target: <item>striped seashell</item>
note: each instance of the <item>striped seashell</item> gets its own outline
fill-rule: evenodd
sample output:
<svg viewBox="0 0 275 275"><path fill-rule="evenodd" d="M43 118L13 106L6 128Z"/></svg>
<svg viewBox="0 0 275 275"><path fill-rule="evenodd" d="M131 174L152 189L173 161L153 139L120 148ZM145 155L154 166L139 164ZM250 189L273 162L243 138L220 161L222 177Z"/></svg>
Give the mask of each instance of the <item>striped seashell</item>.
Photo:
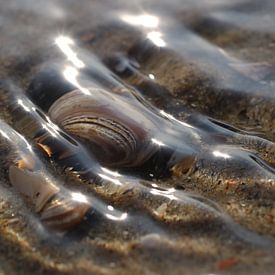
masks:
<svg viewBox="0 0 275 275"><path fill-rule="evenodd" d="M74 200L72 196L68 195L64 197L64 194L58 193L55 197L46 204L41 213L41 220L46 227L53 230L58 231L66 231L72 228L78 224L82 221L85 215L90 208L89 204L85 202L81 202Z"/></svg>
<svg viewBox="0 0 275 275"><path fill-rule="evenodd" d="M56 100L50 108L48 112L50 119L66 132L82 142L88 148L92 151L101 164L111 167L133 167L141 165L153 155L156 151L157 147L152 145L151 140L152 133L156 127L144 114L141 104L129 103L132 98L122 98L116 94L111 94L104 90L97 88L89 88L90 94L86 94L79 90L75 90L67 93Z"/></svg>

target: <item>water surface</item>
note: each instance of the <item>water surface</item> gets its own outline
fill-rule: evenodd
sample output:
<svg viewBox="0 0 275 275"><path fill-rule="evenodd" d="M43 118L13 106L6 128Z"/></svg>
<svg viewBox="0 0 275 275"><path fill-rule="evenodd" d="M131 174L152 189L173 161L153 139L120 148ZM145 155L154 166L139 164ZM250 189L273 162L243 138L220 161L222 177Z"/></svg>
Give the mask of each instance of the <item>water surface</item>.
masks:
<svg viewBox="0 0 275 275"><path fill-rule="evenodd" d="M1 42L0 53L0 94L1 100L0 141L1 150L0 237L4 249L0 254L0 271L11 273L36 271L61 273L126 274L131 272L149 274L200 274L230 272L245 274L271 273L274 268L274 194L275 174L274 45L274 20L275 6L273 1L186 1L84 1L24 1L1 2L0 21ZM82 218L68 229L59 226L66 224L63 213L73 213L77 207L85 212ZM52 200L43 202L43 194L56 194L59 205L65 205L61 213L46 209ZM101 130L87 142L79 127L83 121L93 134L95 124ZM78 117L74 123L70 121L72 113ZM108 142L101 137L104 132L109 136ZM117 127L114 133L109 131L110 127Z"/></svg>

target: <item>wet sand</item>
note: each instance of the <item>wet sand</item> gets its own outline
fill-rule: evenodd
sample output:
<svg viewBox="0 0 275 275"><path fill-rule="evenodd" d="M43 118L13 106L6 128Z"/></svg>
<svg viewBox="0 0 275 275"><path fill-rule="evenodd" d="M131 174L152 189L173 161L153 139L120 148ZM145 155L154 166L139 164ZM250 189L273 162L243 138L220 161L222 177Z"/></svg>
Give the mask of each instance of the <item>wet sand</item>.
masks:
<svg viewBox="0 0 275 275"><path fill-rule="evenodd" d="M10 148L2 142L1 147L0 225L0 274L28 274L32 272L39 274L183 274L274 274L275 201L274 181L264 185L256 179L244 181L237 166L231 169L223 168L219 162L212 162L194 173L154 181L159 186L179 189L183 192L200 195L217 203L220 208L217 212L209 212L192 204L179 204L169 199L150 195L141 188L106 186L85 185L70 174L62 174L57 167L50 168L74 188L88 194L92 194L123 211L130 213L131 220L124 222L114 222L97 213L90 213L77 228L63 236L47 233L38 227L37 217L31 209L31 204L16 193L8 182L7 169L9 162L6 158ZM58 29L69 29L71 35L86 48L104 60L106 64L111 64L114 52L134 58L140 63L139 71L144 75L154 74L159 91L151 82L146 81L137 73L121 74L121 79L137 88L147 100L157 107L169 111L178 119L186 119L186 110L214 118L244 130L259 131L261 136L275 143L274 56L274 33L265 34L229 25L219 24L193 9L193 16L186 17L178 11L176 20L215 45L243 60L249 60L247 67L236 74L236 68L224 65L222 58L216 51L213 57L206 53L203 59L189 59L187 54L192 50L180 52L173 42L171 48L158 50L148 42L144 42L141 32L130 26L112 20L105 22L96 13L104 12L106 3L94 1L97 11L90 14L85 9L85 0L82 9L72 5L71 12L76 10L87 24L78 24L78 16L72 16L71 20L60 19L58 27L46 17L39 20L36 12L8 9L9 4L2 4L17 24L8 24L4 28L4 48L0 53L1 68L0 75L1 79L0 94L3 103L8 95L7 80L14 83L24 91L40 63L56 56L50 45L44 42ZM274 165L274 152L265 152L256 146L256 153ZM1 104L1 118L12 125L6 105ZM251 67L252 62L268 62L268 66L262 65L255 73L255 66ZM37 37L42 28L46 30L40 40L30 43L32 37ZM241 230L238 225L255 233L255 237ZM212 57L222 61L218 66L213 66ZM32 25L32 20L39 25L24 29L24 25ZM16 32L5 30L12 26ZM227 223L227 216L233 218ZM239 84L240 92L235 91ZM233 145L241 144L234 140ZM146 180L140 184L146 186Z"/></svg>

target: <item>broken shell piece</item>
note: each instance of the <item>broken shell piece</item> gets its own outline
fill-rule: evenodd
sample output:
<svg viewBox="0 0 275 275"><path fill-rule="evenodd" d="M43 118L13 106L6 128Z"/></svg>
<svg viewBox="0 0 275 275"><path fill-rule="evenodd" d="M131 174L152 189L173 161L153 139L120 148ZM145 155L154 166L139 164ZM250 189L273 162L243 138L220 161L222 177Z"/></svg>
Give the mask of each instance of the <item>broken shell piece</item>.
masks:
<svg viewBox="0 0 275 275"><path fill-rule="evenodd" d="M195 167L195 162L196 164L197 158L194 156L192 155L185 158L184 158L171 168L171 170L174 176L180 177L183 176L188 176L191 172L194 167Z"/></svg>
<svg viewBox="0 0 275 275"><path fill-rule="evenodd" d="M16 167L18 166L11 165L9 169L9 176L11 184L15 187L18 191L27 196L32 200L35 205L36 212L41 211L45 205L55 194L59 192L60 188L53 184L49 178L45 176L41 170L37 171L30 171L23 169Z"/></svg>
<svg viewBox="0 0 275 275"><path fill-rule="evenodd" d="M24 155L21 159L17 161L17 167L23 169L33 170L36 164L34 158L32 156L28 155Z"/></svg>

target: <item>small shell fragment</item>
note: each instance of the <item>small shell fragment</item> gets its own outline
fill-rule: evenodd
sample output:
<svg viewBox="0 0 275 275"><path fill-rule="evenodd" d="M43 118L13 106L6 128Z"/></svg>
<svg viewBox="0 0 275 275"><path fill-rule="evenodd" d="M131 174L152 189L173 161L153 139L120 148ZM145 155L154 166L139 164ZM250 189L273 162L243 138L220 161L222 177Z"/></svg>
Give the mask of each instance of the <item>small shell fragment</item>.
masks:
<svg viewBox="0 0 275 275"><path fill-rule="evenodd" d="M40 212L49 199L53 197L57 193L59 192L59 188L51 182L49 178L43 175L42 171L33 171L24 170L13 165L11 165L9 169L9 176L11 184L15 187L18 191L27 196L32 200L35 205L36 212Z"/></svg>

